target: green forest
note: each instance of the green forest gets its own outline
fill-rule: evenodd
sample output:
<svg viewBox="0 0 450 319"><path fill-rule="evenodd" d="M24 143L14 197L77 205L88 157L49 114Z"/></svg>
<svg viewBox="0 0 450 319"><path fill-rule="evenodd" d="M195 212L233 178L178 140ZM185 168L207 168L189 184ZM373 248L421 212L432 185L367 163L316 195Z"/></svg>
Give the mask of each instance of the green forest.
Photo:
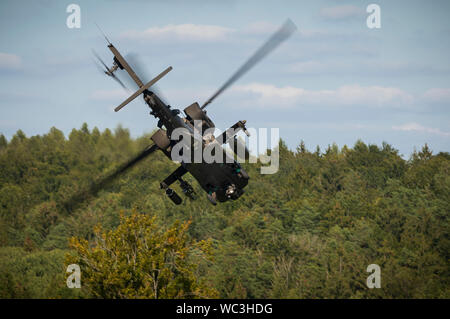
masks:
<svg viewBox="0 0 450 319"><path fill-rule="evenodd" d="M63 203L101 176L106 175L150 144L150 134L133 139L128 130L119 126L115 130L90 128L86 124L67 135L52 127L47 134L28 137L20 130L9 140L0 134L0 298L450 298L449 240L450 153L433 153L426 144L405 160L390 144L374 145L358 141L352 146L338 147L335 143L324 149L308 150L299 136L299 146L292 151L280 140L280 170L274 175L260 175L260 164L243 164L250 176L245 194L237 200L213 206L193 178L187 174L186 179L196 190L198 197L194 202L184 197L181 205L175 206L158 186L177 166L158 151L81 205L66 207ZM81 266L81 288L68 289L66 268L71 262ZM381 288L369 289L366 284L369 264L378 264L381 270ZM182 194L177 184L173 189Z"/></svg>

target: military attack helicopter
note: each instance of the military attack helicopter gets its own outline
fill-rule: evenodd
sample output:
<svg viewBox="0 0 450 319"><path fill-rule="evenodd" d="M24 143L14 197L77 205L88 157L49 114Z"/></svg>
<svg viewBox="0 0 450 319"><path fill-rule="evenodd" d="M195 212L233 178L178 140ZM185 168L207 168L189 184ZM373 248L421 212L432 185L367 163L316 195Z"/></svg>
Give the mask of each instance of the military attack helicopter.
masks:
<svg viewBox="0 0 450 319"><path fill-rule="evenodd" d="M184 117L180 112L164 102L151 87L173 69L170 66L147 83L143 83L141 79L122 55L103 33L109 49L113 55L113 63L110 68L94 51L95 56L101 64L102 71L125 88L124 84L116 75L117 70L124 70L138 87L137 91L115 108L116 113L140 95L150 109L150 114L158 119L158 129L151 137L152 143L135 157L121 166L113 173L92 185L89 192L95 193L118 176L158 150L162 151L169 159L173 160L171 152L175 146L181 140L172 138L173 133L176 129L183 128L193 137L192 142L189 146L193 149L195 145L204 149L211 143L217 143L221 145L228 143L236 154L239 147L243 148L248 159L249 153L245 146L236 137L236 133L242 130L248 135L245 120L241 120L217 137L203 133L215 128L214 123L206 113L205 108L216 98L258 62L290 36L296 29L295 24L289 19L201 106L196 102L183 109ZM182 198L169 186L178 181L182 191L188 198L195 199L196 195L192 186L183 179L183 175L189 172L198 182L207 195L210 202L215 205L219 202L238 199L243 193L249 179L248 174L234 158L220 146L220 151L227 160L219 162L208 163L203 160L199 162L181 161L178 168L159 184L174 204L178 205L182 203Z"/></svg>

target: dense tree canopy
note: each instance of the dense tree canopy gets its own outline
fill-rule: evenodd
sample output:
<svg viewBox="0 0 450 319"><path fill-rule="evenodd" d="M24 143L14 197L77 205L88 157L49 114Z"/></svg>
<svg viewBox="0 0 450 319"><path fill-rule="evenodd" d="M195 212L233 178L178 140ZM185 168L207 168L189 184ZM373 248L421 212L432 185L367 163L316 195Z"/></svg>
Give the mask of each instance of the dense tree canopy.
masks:
<svg viewBox="0 0 450 319"><path fill-rule="evenodd" d="M55 127L43 136L26 137L20 130L8 141L0 134L0 298L155 297L292 298L450 298L449 237L450 157L448 153L434 154L426 145L405 161L390 144L374 145L358 141L353 147L330 145L324 152L307 150L302 141L294 152L280 142L280 171L272 175L260 175L259 164L244 164L251 178L245 194L237 201L212 206L204 195L195 201L185 200L181 206L173 205L159 188L159 184L176 166L159 151L85 203L72 209L61 204L98 177L106 175L150 143L148 135L133 140L127 130L121 127L101 132L83 125L80 130L74 129L67 138ZM82 273L82 289L66 288L66 267L68 262L79 262ZM368 289L366 284L368 264L381 266L381 289ZM153 268L165 273L156 289L149 284L155 284ZM200 195L202 191L193 178L186 177ZM131 253L136 254L135 262L128 261ZM175 260L180 269L170 265Z"/></svg>
<svg viewBox="0 0 450 319"><path fill-rule="evenodd" d="M186 232L189 225L189 221L181 225L177 222L166 231L161 231L160 225L155 222L156 218L141 214L134 214L128 217L121 216L121 221L117 229L102 232L101 227L95 227L94 247L85 239L70 238L70 247L75 249L77 254L73 256L69 255L66 261L68 265L77 263L83 270L83 283L95 297L110 298L200 298L217 297L217 292L213 289L198 283L195 273L200 257L209 258L209 242L203 241L188 245Z"/></svg>

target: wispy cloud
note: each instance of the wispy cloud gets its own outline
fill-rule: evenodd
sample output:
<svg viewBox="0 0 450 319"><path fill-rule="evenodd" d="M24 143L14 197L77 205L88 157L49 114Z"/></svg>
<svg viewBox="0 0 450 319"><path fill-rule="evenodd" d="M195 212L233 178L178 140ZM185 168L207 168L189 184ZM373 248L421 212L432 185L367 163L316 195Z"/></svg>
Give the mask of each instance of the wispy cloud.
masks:
<svg viewBox="0 0 450 319"><path fill-rule="evenodd" d="M361 8L356 6L350 5L340 5L342 6L326 7L321 9L320 14L323 17L329 19L336 20L340 20L358 17L360 17L364 15L364 10Z"/></svg>
<svg viewBox="0 0 450 319"><path fill-rule="evenodd" d="M263 21L259 21L250 24L245 28L243 32L247 34L269 34L275 32L280 26L269 22Z"/></svg>
<svg viewBox="0 0 450 319"><path fill-rule="evenodd" d="M115 90L97 90L91 93L90 97L92 100L103 101L120 101L128 97L131 94L127 94L123 89L117 89Z"/></svg>
<svg viewBox="0 0 450 319"><path fill-rule="evenodd" d="M429 64L425 64L401 62L388 62L358 61L356 64L355 61L338 61L327 59L317 60L319 59L310 59L291 63L285 67L286 72L311 75L318 75L320 76L333 74L334 75L356 75L371 77L375 76L384 77L388 76L405 77L429 75L433 76L440 75L450 75L450 68L445 67L439 68L433 67ZM433 89L426 93L426 98L442 98L444 95L450 97L450 89Z"/></svg>
<svg viewBox="0 0 450 319"><path fill-rule="evenodd" d="M424 93L423 97L427 100L431 101L432 102L445 102L450 103L450 88L431 88Z"/></svg>
<svg viewBox="0 0 450 319"><path fill-rule="evenodd" d="M257 103L263 105L272 105L277 102L277 105L289 107L299 105L314 104L343 106L347 105L376 106L376 107L391 106L394 102L397 105L409 104L413 102L413 97L401 89L393 87L369 86L350 85L342 86L333 90L309 90L293 86L279 87L269 84L255 83L237 86L232 90L236 93L250 93L256 95Z"/></svg>
<svg viewBox="0 0 450 319"><path fill-rule="evenodd" d="M122 38L137 40L167 40L174 41L172 40L187 41L219 41L225 39L230 33L234 32L234 29L224 27L215 25L185 24L174 25L173 23L162 27L152 27L142 31L132 30L121 33Z"/></svg>
<svg viewBox="0 0 450 319"><path fill-rule="evenodd" d="M393 130L402 131L411 131L427 133L443 136L448 137L450 136L450 132L446 132L441 130L437 128L426 127L414 122L410 123L408 123L401 125L392 127Z"/></svg>
<svg viewBox="0 0 450 319"><path fill-rule="evenodd" d="M12 54L4 53L0 52L0 69L9 69L7 70L20 69L22 66L22 61L20 57L16 55Z"/></svg>

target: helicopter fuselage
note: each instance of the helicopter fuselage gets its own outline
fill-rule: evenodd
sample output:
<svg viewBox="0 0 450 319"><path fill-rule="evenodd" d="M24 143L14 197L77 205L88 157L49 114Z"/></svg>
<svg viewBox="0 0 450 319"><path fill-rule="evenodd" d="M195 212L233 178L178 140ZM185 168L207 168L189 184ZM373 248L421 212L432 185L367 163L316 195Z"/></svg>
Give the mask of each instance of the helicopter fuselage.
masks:
<svg viewBox="0 0 450 319"><path fill-rule="evenodd" d="M237 199L244 193L243 189L248 183L248 176L239 163L220 145L215 145L216 149L223 153L223 161L209 163L203 162L197 163L193 160L180 163L199 183L202 188L210 195L213 195L218 201L223 202L232 199ZM164 103L154 92L148 90L144 92L144 100L151 110L150 114L159 119L158 128L164 126L167 139L170 143L165 149L163 145L160 147L168 158L172 159L172 154L173 147L181 140L172 138L173 131L180 128L185 130L191 138L189 143L192 150L196 147L194 145L196 129L192 120L178 115L180 111L172 108ZM200 133L201 138L202 152L209 143L218 143L217 141L204 138Z"/></svg>

